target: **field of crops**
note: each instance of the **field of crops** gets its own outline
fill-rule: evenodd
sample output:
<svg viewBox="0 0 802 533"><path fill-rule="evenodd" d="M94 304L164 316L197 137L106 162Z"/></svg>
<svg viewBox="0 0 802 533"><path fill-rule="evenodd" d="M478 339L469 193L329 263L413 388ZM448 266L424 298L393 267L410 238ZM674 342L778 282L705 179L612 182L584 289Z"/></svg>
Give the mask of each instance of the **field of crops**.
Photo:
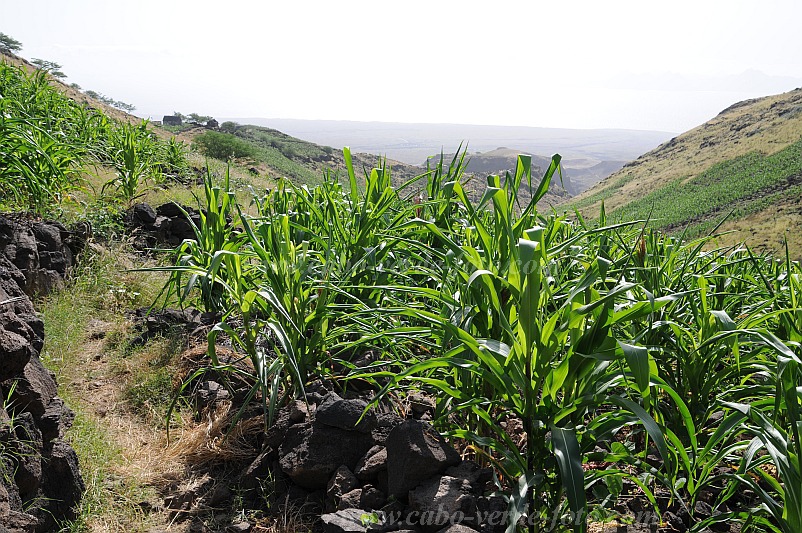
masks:
<svg viewBox="0 0 802 533"><path fill-rule="evenodd" d="M802 530L798 428L800 417L800 273L796 263L752 255L747 249L703 251L705 240L682 243L633 222L607 226L603 215L597 225L537 213L534 202L545 190L560 160L556 156L531 203L518 206L516 190L531 179L529 158L521 156L516 174L503 181L491 175L481 200L473 204L460 185L460 161L428 173L424 200L391 186L385 169L376 169L362 181L349 171L349 187L331 178L312 190L285 182L262 197L239 200L222 185L206 184L207 211L196 240L177 249L168 289L184 300L224 314L209 342L224 334L252 361L256 380L252 396L263 401L266 425L271 423L277 408L290 398L303 398L305 384L322 375L346 386L354 380L373 384L379 399L420 389L437 397L436 426L449 436L471 444L477 455L495 467L514 517L530 514L545 520L556 512L582 517L575 530L584 531L587 517L606 517L629 485L659 510L678 506L688 508L696 531L717 522L741 521L758 530L793 532ZM377 362L361 368L351 363L368 350L382 354ZM713 516L694 515L700 498L712 505ZM254 200L259 214L245 215L239 203ZM212 350L209 362L219 364Z"/></svg>
<svg viewBox="0 0 802 533"><path fill-rule="evenodd" d="M706 238L681 243L619 213L611 224L603 211L593 224L579 218L540 214L536 206L560 166L557 155L543 177L532 176L531 159L520 155L514 175L490 176L477 196L463 188L463 159L441 162L422 177L426 187L394 186L387 167L358 175L345 148L346 174L327 174L315 188L281 180L273 190L245 195L233 192L228 179L207 175L195 240L184 241L157 270L170 273L163 301L197 306L223 316L209 336L208 364L221 373L240 373L250 366L222 364L215 353L215 341L224 336L253 366L251 400L261 403L266 427L289 399L303 399L307 384L323 377L342 387L372 387L376 402L421 390L437 399L433 425L478 460L493 467L513 523L522 517L529 531L539 531L556 516L568 516L575 532L616 516L617 502L638 497L667 520L669 512L686 516L692 531L737 522L754 531L802 532L802 470L800 466L802 289L799 265L786 258L758 257L745 248L711 249ZM144 183L184 169L183 146L156 140L144 126L118 124L56 95L43 77L0 65L0 192L5 206L54 213L87 160L109 164L117 173L107 186L112 199L131 201ZM800 144L769 158L749 157L711 169L692 190L708 206L759 165L768 186L794 170ZM677 208L652 214L663 222L676 212L685 221L701 210L691 204L687 213ZM371 364L356 365L368 351L375 355ZM524 202L517 192L525 187L535 192Z"/></svg>
<svg viewBox="0 0 802 533"><path fill-rule="evenodd" d="M760 197L785 193L787 180L802 177L802 140L776 153L768 156L757 153L752 153L716 165L692 179L679 179L611 213L612 219L629 220L651 217L653 227L660 228L690 227L688 235L695 236L712 227L720 220L706 220L711 218L721 219L740 202L753 201ZM750 206L754 211L757 206Z"/></svg>

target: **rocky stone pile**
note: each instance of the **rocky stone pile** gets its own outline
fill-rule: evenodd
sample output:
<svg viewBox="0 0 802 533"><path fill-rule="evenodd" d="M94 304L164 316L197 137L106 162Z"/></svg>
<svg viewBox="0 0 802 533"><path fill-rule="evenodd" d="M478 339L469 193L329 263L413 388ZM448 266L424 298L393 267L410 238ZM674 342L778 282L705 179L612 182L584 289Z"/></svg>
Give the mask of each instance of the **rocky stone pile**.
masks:
<svg viewBox="0 0 802 533"><path fill-rule="evenodd" d="M58 521L72 518L84 489L75 452L62 438L72 422L73 414L57 396L57 386L53 374L44 368L39 358L44 340L44 324L36 314L29 296L46 293L62 284L78 250L74 235L58 223L16 221L0 216L0 532L42 532L55 530Z"/></svg>
<svg viewBox="0 0 802 533"><path fill-rule="evenodd" d="M190 221L197 226L201 224L200 215L195 209L177 204L172 201L154 208L146 203L136 203L126 213L124 217L124 224L133 236L133 246L141 251L161 245L177 246L186 239L195 239L196 235Z"/></svg>
<svg viewBox="0 0 802 533"><path fill-rule="evenodd" d="M283 410L266 435L265 450L244 472L240 488L254 488L264 476L284 476L288 481L287 493L295 500L320 510L324 532L331 533L379 531L407 531L464 533L504 531L506 503L501 497L490 496L493 471L463 459L426 421L402 418L392 412L366 411L367 403L359 398L344 399L334 392L310 393L309 403L298 401Z"/></svg>

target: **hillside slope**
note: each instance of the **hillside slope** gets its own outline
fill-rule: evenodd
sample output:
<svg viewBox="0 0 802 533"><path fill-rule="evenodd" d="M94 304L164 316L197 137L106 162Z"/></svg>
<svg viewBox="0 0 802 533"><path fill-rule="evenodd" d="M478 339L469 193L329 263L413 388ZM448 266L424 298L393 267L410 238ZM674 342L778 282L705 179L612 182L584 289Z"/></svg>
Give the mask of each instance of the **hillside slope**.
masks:
<svg viewBox="0 0 802 533"><path fill-rule="evenodd" d="M759 251L779 252L784 248L784 234L789 231L788 242L796 258L802 251L802 233L796 230L802 222L802 215L799 183L802 176L802 88L787 93L740 102L724 110L711 120L673 139L633 161L592 188L562 206L569 208L578 208L583 215L596 216L603 200L607 213L616 220L652 219L652 226L675 232L684 232L690 237L708 232L729 215L719 231L730 232L718 240L724 245L743 241Z"/></svg>
<svg viewBox="0 0 802 533"><path fill-rule="evenodd" d="M259 126L224 123L219 132L198 126L181 132L178 137L191 143L203 152L208 152L203 146L221 149L228 147L237 148L241 153L241 157L237 157L238 162L250 167L252 172L268 175L273 178L285 177L297 184L313 185L322 181L325 171L331 171L341 177L345 177L345 162L341 147L323 146L296 138L274 129ZM394 183L401 183L423 173L424 169L387 159L386 164L390 169ZM377 166L379 159L377 155L353 153L354 168L358 172L364 169L369 170Z"/></svg>

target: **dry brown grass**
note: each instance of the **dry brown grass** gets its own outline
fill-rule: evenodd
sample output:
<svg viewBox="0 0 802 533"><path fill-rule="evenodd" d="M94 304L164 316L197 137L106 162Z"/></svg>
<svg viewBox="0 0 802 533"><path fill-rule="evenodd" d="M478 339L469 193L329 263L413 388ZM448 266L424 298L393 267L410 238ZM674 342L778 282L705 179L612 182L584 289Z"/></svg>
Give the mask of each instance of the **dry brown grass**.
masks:
<svg viewBox="0 0 802 533"><path fill-rule="evenodd" d="M253 436L264 430L263 420L260 416L237 421L232 428L232 422L235 415L230 402L222 402L214 408L205 412L200 423L194 424L185 420L183 428L177 438L171 438L171 442L165 451L165 458L171 461L177 461L194 468L204 467L204 468L229 462L243 461L256 456L258 452L253 446Z"/></svg>
<svg viewBox="0 0 802 533"><path fill-rule="evenodd" d="M727 233L716 239L716 244L728 246L744 243L757 252L771 253L778 257L784 257L786 239L793 260L802 260L802 211L798 200L784 199L770 207L736 220L725 222L722 226L720 231Z"/></svg>

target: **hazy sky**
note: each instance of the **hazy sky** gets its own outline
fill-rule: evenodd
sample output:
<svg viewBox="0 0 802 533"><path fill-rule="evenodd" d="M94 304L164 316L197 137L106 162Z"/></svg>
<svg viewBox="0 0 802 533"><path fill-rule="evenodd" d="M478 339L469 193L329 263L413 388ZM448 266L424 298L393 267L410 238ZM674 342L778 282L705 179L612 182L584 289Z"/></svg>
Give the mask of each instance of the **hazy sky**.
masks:
<svg viewBox="0 0 802 533"><path fill-rule="evenodd" d="M0 0L0 30L23 43L22 57L58 61L71 82L137 106L136 114L157 119L175 110L224 117L258 117L460 123L582 128L627 128L682 132L703 122L738 100L782 92L802 86L802 3L798 0L722 1L516 1L495 0L313 1L39 0Z"/></svg>

